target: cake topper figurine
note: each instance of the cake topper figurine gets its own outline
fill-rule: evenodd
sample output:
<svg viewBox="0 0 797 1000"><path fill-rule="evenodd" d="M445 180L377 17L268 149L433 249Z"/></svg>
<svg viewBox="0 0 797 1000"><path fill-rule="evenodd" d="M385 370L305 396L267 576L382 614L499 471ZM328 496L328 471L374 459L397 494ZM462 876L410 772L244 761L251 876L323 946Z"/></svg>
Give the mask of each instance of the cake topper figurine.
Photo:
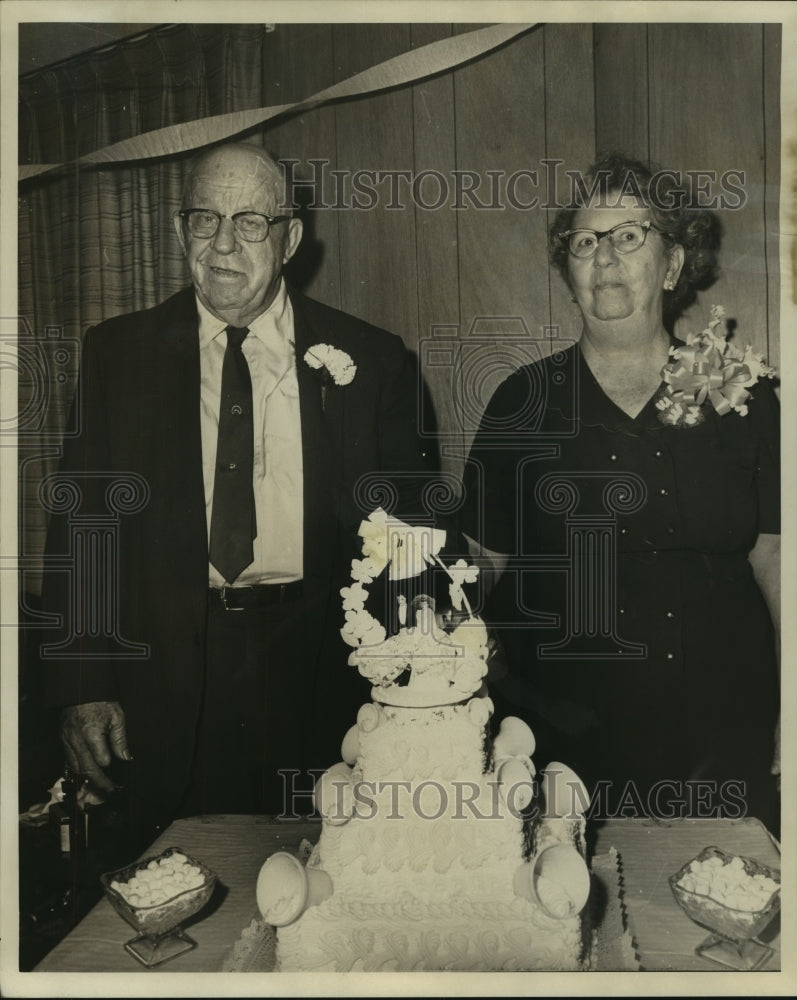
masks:
<svg viewBox="0 0 797 1000"><path fill-rule="evenodd" d="M461 559L448 568L438 555L445 542L445 532L435 528L411 526L379 509L360 525L363 559L352 561L352 585L341 589L345 619L340 635L353 649L348 661L373 683L372 698L386 704L419 707L452 704L463 701L479 690L486 672L489 653L487 631L482 619L474 615L463 586L477 582L478 568ZM386 629L365 607L368 596L367 586L387 568L389 580L402 580L418 576L430 566L440 567L450 579L449 594L454 613L444 621L435 612L434 598L420 593L409 604L402 594L398 599L399 632L388 637Z"/></svg>

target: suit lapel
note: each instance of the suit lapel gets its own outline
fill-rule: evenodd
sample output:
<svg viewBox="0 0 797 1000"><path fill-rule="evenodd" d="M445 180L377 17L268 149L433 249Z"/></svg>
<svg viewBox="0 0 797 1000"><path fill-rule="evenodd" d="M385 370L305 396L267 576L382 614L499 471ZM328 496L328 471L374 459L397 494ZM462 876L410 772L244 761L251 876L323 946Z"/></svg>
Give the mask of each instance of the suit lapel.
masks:
<svg viewBox="0 0 797 1000"><path fill-rule="evenodd" d="M335 509L336 484L340 474L341 434L340 408L336 404L334 386L322 391L323 379L321 373L310 368L303 359L307 349L324 341L325 331L317 329L301 295L289 291L293 311L297 374L300 398L301 431L303 458L303 497L304 575L306 580L328 580L333 568L334 543L338 524Z"/></svg>
<svg viewBox="0 0 797 1000"><path fill-rule="evenodd" d="M175 309L164 324L159 341L163 354L162 415L166 442L163 448L163 460L170 464L163 471L171 483L170 502L174 514L173 529L185 540L184 551L190 555L192 576L204 590L207 585L207 530L202 461L202 447L200 417L200 398L201 378L199 356L198 322L193 290L188 290L185 298L179 297L175 303Z"/></svg>

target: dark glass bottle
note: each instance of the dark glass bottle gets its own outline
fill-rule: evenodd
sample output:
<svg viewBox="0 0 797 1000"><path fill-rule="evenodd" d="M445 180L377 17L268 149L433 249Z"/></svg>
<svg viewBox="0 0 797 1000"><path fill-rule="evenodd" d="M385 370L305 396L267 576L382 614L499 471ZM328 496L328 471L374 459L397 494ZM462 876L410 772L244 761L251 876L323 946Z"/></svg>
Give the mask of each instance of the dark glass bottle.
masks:
<svg viewBox="0 0 797 1000"><path fill-rule="evenodd" d="M78 787L73 775L68 770L62 782L63 804L66 815L66 822L62 825L61 834L61 850L76 861L82 858L86 845L86 814L78 801L77 793Z"/></svg>

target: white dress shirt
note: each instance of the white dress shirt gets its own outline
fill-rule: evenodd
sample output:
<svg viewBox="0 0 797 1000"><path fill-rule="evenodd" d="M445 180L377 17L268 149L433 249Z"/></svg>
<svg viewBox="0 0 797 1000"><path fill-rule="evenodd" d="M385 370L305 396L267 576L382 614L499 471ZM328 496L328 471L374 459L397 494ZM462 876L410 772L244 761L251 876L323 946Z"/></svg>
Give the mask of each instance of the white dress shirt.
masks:
<svg viewBox="0 0 797 1000"><path fill-rule="evenodd" d="M254 562L234 581L237 586L265 583L283 583L301 579L303 570L303 476L299 395L294 352L293 312L283 281L268 310L251 322L241 348L249 366L253 393L254 444L254 467L253 471L257 532L254 542ZM211 523L223 361L226 345L226 323L213 315L198 300L201 385L201 436L208 537ZM209 585L222 588L225 581L213 565L209 563Z"/></svg>

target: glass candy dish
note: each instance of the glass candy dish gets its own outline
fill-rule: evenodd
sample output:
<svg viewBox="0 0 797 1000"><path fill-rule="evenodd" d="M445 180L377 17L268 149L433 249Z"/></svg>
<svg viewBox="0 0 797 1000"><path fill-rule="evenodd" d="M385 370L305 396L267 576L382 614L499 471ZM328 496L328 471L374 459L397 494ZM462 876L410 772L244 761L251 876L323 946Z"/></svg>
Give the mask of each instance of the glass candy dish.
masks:
<svg viewBox="0 0 797 1000"><path fill-rule="evenodd" d="M725 967L743 971L753 971L762 967L773 954L773 949L758 938L780 909L780 872L751 859L729 854L714 846L706 848L668 879L677 902L695 923L709 930L711 934L696 948L696 954ZM698 891L694 886L697 866L697 880L708 878L702 872L708 872L716 884L708 891ZM745 884L752 890L752 879L759 883L758 892L745 894ZM731 902L718 896L733 896ZM775 887L763 880L771 880Z"/></svg>
<svg viewBox="0 0 797 1000"><path fill-rule="evenodd" d="M193 858L179 847L171 847L161 853L100 876L101 884L112 906L138 933L125 944L125 950L147 967L155 966L196 947L196 942L183 931L181 925L201 910L210 899L218 877L201 862ZM146 884L143 894L134 891L145 878Z"/></svg>

